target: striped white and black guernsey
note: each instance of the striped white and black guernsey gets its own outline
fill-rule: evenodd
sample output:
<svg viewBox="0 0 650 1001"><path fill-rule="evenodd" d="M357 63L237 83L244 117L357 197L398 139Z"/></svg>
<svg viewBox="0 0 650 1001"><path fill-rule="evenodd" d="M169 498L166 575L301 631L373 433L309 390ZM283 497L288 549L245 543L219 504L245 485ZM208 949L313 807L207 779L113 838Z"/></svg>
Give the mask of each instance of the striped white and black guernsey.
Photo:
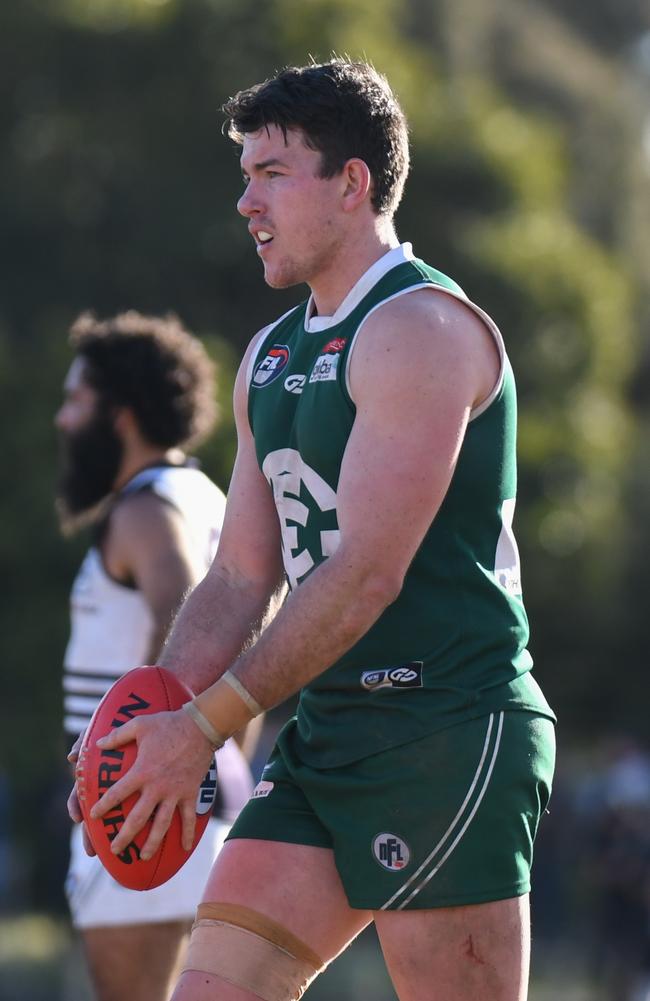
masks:
<svg viewBox="0 0 650 1001"><path fill-rule="evenodd" d="M140 591L111 579L104 567L99 547L95 545L88 551L73 585L71 596L71 633L64 659L64 729L75 738L87 725L101 697L123 673L145 662L149 652L154 626L152 615ZM179 511L187 522L192 542L207 571L216 550L224 515L225 496L196 466L161 465L141 470L121 491L117 498L137 491L150 490Z"/></svg>

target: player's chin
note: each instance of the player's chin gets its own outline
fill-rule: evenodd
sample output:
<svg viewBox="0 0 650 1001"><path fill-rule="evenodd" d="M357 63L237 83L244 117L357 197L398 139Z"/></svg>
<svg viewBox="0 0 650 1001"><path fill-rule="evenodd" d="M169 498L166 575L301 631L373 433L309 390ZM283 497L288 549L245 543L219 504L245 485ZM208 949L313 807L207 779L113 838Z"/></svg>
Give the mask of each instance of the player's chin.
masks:
<svg viewBox="0 0 650 1001"><path fill-rule="evenodd" d="M294 272L286 269L275 268L265 264L264 273L264 278L267 285L274 289L285 289L301 283L305 280Z"/></svg>

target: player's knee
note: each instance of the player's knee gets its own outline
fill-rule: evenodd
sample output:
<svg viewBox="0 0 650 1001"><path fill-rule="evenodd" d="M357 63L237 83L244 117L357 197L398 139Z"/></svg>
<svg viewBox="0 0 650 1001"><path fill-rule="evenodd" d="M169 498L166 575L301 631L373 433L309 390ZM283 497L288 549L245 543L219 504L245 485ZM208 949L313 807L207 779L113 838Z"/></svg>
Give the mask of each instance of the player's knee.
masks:
<svg viewBox="0 0 650 1001"><path fill-rule="evenodd" d="M266 916L246 907L222 903L206 903L199 905L196 922L193 927L184 970L212 974L249 991L265 1001L297 1001L325 965L318 955L292 933Z"/></svg>

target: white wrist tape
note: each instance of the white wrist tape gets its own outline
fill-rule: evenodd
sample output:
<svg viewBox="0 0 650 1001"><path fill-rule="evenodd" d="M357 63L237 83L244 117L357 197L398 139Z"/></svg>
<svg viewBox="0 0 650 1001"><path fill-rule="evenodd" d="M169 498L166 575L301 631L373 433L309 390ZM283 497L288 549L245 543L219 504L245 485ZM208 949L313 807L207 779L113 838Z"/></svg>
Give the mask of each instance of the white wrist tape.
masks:
<svg viewBox="0 0 650 1001"><path fill-rule="evenodd" d="M225 745L225 738L221 735L207 718L203 714L191 700L183 705L183 709L192 719L196 725L210 742L214 751Z"/></svg>
<svg viewBox="0 0 650 1001"><path fill-rule="evenodd" d="M250 710L254 717L261 715L264 710L229 668L222 676L221 680L227 683L235 691Z"/></svg>

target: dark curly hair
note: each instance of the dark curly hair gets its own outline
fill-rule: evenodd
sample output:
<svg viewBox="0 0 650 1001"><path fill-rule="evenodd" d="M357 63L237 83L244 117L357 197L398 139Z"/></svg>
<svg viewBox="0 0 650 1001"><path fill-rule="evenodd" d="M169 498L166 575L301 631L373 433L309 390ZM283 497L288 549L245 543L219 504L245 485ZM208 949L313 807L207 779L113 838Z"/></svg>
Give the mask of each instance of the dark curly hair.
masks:
<svg viewBox="0 0 650 1001"><path fill-rule="evenodd" d="M371 201L376 213L391 216L399 204L409 167L408 128L404 114L386 79L369 64L337 58L328 63L286 68L273 78L238 93L224 104L228 134L236 142L241 143L245 135L273 125L281 129L286 139L287 131L294 129L302 131L306 145L322 154L320 177L329 178L341 172L346 162L352 158L361 158L368 166L373 182Z"/></svg>
<svg viewBox="0 0 650 1001"><path fill-rule="evenodd" d="M177 316L151 317L131 310L108 319L99 320L91 313L81 314L70 330L70 342L76 353L86 362L86 380L97 391L104 405L128 406L134 413L142 433L150 443L167 448L196 445L209 434L218 415L215 394L215 367L199 340L186 331Z"/></svg>

